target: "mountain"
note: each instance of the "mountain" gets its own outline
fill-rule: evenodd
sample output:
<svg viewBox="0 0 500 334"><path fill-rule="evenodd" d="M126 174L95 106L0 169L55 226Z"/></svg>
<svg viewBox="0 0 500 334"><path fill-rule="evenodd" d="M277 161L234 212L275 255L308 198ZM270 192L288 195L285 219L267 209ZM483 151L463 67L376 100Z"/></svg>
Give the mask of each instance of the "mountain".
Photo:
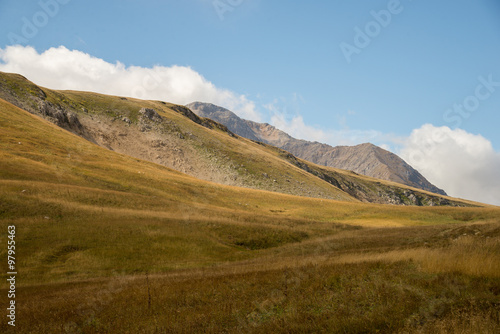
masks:
<svg viewBox="0 0 500 334"><path fill-rule="evenodd" d="M404 185L360 175L353 172L319 165L297 158L288 152L268 144L252 141L234 134L225 126L212 120L198 116L186 107L160 101L150 101L85 92L51 90L36 85L20 75L0 73L0 95L1 99L48 121L92 143L112 151L167 167L200 179L225 185L270 191L285 194L352 202L364 202L386 204L428 206L442 205L451 206L476 206L481 204L439 195Z"/></svg>
<svg viewBox="0 0 500 334"><path fill-rule="evenodd" d="M432 184L416 170L397 155L370 143L367 143L354 146L342 146L332 147L326 144L314 143L296 140L291 140L281 147L306 160L314 162L321 165L337 168L351 170L364 175L408 185L435 193L445 195L445 192Z"/></svg>
<svg viewBox="0 0 500 334"><path fill-rule="evenodd" d="M195 102L187 105L185 105L200 117L208 118L224 125L231 131L236 134L251 140L267 142L268 141L262 140L261 136L257 135L257 131L253 127L254 123L241 118L229 110L212 104L206 103Z"/></svg>
<svg viewBox="0 0 500 334"><path fill-rule="evenodd" d="M474 203L432 195L368 178L304 162L277 148L233 136L213 122L191 116L186 109L160 102L135 100L78 92L60 92L36 87L20 77L0 75L0 92L8 86L12 97L30 108L42 108L34 115L0 98L0 223L4 245L0 257L10 261L1 274L0 293L10 299L10 320L17 314L16 328L1 320L0 333L10 334L95 333L199 333L410 332L438 333L449 327L451 332L498 333L498 282L500 275L500 208L489 206L469 208L397 206L362 203L320 178L321 174L332 182L349 182L353 189L372 187L389 197L389 189L463 205ZM245 153L247 170L269 164L282 169L275 172L289 176L291 183L299 174L311 189L315 180L343 198L342 202L223 185L201 180L161 165L115 152L81 137L98 138L90 124L91 117L102 126L100 136L111 136L115 124L127 138L126 128L139 130L127 142L146 140L140 136L156 134L164 143L173 138L157 131L171 131L187 142L204 143L209 135L226 153L231 148ZM106 137L99 142L121 147ZM461 323L471 324L462 330Z"/></svg>
<svg viewBox="0 0 500 334"><path fill-rule="evenodd" d="M266 123L258 123L240 118L232 112L224 108L208 103L195 102L187 105L194 113L202 117L206 117L227 126L229 130L248 139L260 141L283 149L298 157L320 165L353 171L360 174L384 180L396 182L446 196L445 192L432 184L416 170L395 154L369 143L353 146L339 146L335 147L325 144L296 139L284 132Z"/></svg>

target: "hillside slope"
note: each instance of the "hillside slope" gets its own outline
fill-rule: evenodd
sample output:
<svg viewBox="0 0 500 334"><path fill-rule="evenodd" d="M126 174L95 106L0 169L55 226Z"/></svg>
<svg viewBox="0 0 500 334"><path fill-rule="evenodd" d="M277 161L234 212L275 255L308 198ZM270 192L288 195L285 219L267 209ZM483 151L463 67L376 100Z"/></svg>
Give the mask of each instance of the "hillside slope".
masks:
<svg viewBox="0 0 500 334"><path fill-rule="evenodd" d="M224 126L211 120L198 117L188 108L159 101L148 101L83 92L49 90L35 85L19 75L1 73L0 78L0 97L27 111L40 116L102 147L137 158L160 164L198 178L223 184L303 196L348 201L359 201L387 204L418 205L443 205L460 206L477 205L471 202L440 196L399 184L378 180L342 170L320 166L296 158L287 152L268 145L264 145L235 135Z"/></svg>
<svg viewBox="0 0 500 334"><path fill-rule="evenodd" d="M302 159L321 165L336 168L350 170L360 174L407 185L442 195L447 195L444 191L433 185L416 170L395 154L369 143L353 146L339 146L335 147L325 144L296 139L271 125L242 119L227 109L208 103L195 102L187 105L194 113L200 116L209 118L227 126L229 130L241 136L266 143L283 149Z"/></svg>
<svg viewBox="0 0 500 334"><path fill-rule="evenodd" d="M201 180L159 165L105 149L0 99L0 228L3 241L8 240L8 226L15 226L15 257L18 270L16 297L16 327L9 326L5 320L0 323L1 333L65 333L215 332L219 333L334 332L340 329L344 332L414 332L413 328L428 324L429 310L444 309L435 328L442 328L442 320L472 318L474 325L481 318L481 328L462 332L479 333L487 326L497 332L499 257L499 207L468 208L397 206L309 198L222 185ZM264 148L299 166L304 162L279 149L262 144ZM0 276L0 294L8 296L10 275L5 270ZM324 171L321 166L307 165L312 173ZM0 258L8 259L8 247L1 247ZM341 307L332 308L332 299Z"/></svg>
<svg viewBox="0 0 500 334"><path fill-rule="evenodd" d="M156 163L168 167L197 178L222 184L306 196L351 201L355 199L337 188L278 157L276 153L244 138L237 137L228 131L226 127L207 119L200 118L184 107L158 101L145 101L128 98L108 96L89 92L55 91L38 87L19 75L0 75L0 96L12 103L98 145L113 151Z"/></svg>

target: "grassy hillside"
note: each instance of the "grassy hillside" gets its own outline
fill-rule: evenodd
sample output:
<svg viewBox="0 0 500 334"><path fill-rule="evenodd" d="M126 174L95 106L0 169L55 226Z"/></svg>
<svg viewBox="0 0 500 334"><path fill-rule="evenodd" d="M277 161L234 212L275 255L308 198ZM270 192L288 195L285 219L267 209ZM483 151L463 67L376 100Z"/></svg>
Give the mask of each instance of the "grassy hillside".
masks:
<svg viewBox="0 0 500 334"><path fill-rule="evenodd" d="M208 119L200 118L185 107L157 101L147 101L121 97L110 96L87 92L56 91L38 87L20 75L0 73L0 97L20 107L105 148L143 160L154 162L198 178L222 184L310 197L339 200L404 205L423 205L475 206L480 204L437 195L399 184L361 176L355 173L316 165L296 158L287 152L268 145L261 144L233 135L223 126ZM142 107L152 109L155 114L152 118L141 114Z"/></svg>
<svg viewBox="0 0 500 334"><path fill-rule="evenodd" d="M500 209L493 207L456 208L450 207L412 207L361 203L349 197L344 201L309 198L227 186L200 180L159 165L106 150L0 99L0 242L6 246L8 225L16 225L18 279L17 284L17 333L158 333L229 332L233 333L340 332L441 332L496 333L500 328ZM6 268L3 260L0 295L7 296ZM16 333L3 319L0 330L6 333ZM0 248L0 258L7 259L7 248Z"/></svg>
<svg viewBox="0 0 500 334"><path fill-rule="evenodd" d="M110 96L86 92L56 91L38 88L19 75L0 74L0 95L11 102L33 113L44 117L52 122L104 147L132 156L164 165L199 178L220 183L281 192L342 200L354 200L348 194L276 157L271 153L248 140L231 136L223 126L206 119L201 119L183 107L157 101L148 101ZM152 108L162 117L162 122L156 122L140 116L140 108ZM77 126L67 120L67 114L76 115L81 126ZM46 111L41 111L42 106L47 106Z"/></svg>

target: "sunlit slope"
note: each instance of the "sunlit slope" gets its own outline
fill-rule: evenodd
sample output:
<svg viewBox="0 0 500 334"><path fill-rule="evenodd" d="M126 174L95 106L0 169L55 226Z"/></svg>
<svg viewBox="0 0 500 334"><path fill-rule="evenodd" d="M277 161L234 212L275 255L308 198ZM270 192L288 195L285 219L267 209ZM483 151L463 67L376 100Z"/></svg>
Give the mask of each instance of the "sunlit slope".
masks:
<svg viewBox="0 0 500 334"><path fill-rule="evenodd" d="M262 255L264 251L284 245L334 235L340 231L355 229L359 226L389 226L426 225L465 222L489 222L499 218L499 211L495 208L425 208L394 206L316 199L220 185L199 180L159 165L129 157L104 149L8 103L0 99L0 224L3 231L7 231L6 224L17 225L17 239L23 246L18 249L24 282L34 282L114 275L118 267L122 274L138 272L165 272L179 268L201 267L212 264L254 258Z"/></svg>
<svg viewBox="0 0 500 334"><path fill-rule="evenodd" d="M20 109L0 99L1 152L0 173L4 182L32 181L36 183L42 182L94 188L104 191L142 195L161 196L161 200L176 204L181 203L198 204L235 209L242 205L234 202L242 202L246 196L253 195L258 202L265 197L273 196L280 201L293 197L232 187L228 187L200 180L159 165L106 150ZM340 195L343 200L352 201L356 200L325 183L329 187ZM136 209L149 203L138 198L137 203L131 208Z"/></svg>
<svg viewBox="0 0 500 334"><path fill-rule="evenodd" d="M481 204L441 196L399 184L361 176L351 172L317 165L296 158L287 152L268 145L260 144L232 134L226 127L208 119L198 117L186 107L158 101L147 101L87 92L57 91L39 87L20 75L0 73L0 97L20 107L107 149L168 167L198 178L222 184L277 192L286 194L346 201L358 200L371 203L429 206L443 205L450 206L468 206ZM140 113L147 107L152 115Z"/></svg>
<svg viewBox="0 0 500 334"><path fill-rule="evenodd" d="M207 119L201 119L186 108L168 103L156 101L149 101L84 92L56 91L38 87L19 75L0 73L0 95L9 101L103 147L144 160L150 161L169 167L198 178L223 184L280 192L289 194L343 200L353 200L350 195L278 157L271 151L243 138L232 135L224 126ZM139 112L143 108L149 108L158 113L159 120L150 120Z"/></svg>

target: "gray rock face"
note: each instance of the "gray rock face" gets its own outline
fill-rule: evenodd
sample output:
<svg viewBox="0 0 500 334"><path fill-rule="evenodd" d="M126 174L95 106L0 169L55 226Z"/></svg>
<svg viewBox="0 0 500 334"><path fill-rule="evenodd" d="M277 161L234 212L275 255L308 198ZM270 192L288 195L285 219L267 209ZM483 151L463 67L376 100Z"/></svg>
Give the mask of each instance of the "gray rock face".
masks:
<svg viewBox="0 0 500 334"><path fill-rule="evenodd" d="M156 122L160 122L162 121L162 117L153 109L147 108L141 108L139 112L142 116L143 117Z"/></svg>
<svg viewBox="0 0 500 334"><path fill-rule="evenodd" d="M59 126L64 128L68 128L74 130L81 130L82 126L76 114L69 111L63 110L60 106L56 106L49 102L43 100L39 102L38 106L40 114L51 121Z"/></svg>
<svg viewBox="0 0 500 334"><path fill-rule="evenodd" d="M403 184L446 196L446 193L432 184L416 170L395 154L369 143L353 146L339 146L335 147L325 144L296 139L271 125L241 119L229 110L207 103L195 102L186 106L199 116L209 118L226 126L237 135L278 147L287 151L298 157L320 165L353 171L360 174Z"/></svg>
<svg viewBox="0 0 500 334"><path fill-rule="evenodd" d="M224 108L208 103L195 102L185 106L192 110L197 116L211 119L226 126L230 131L240 136L253 140L260 141L260 138L256 136L254 132L251 128L247 123L247 122L236 115L232 112Z"/></svg>

